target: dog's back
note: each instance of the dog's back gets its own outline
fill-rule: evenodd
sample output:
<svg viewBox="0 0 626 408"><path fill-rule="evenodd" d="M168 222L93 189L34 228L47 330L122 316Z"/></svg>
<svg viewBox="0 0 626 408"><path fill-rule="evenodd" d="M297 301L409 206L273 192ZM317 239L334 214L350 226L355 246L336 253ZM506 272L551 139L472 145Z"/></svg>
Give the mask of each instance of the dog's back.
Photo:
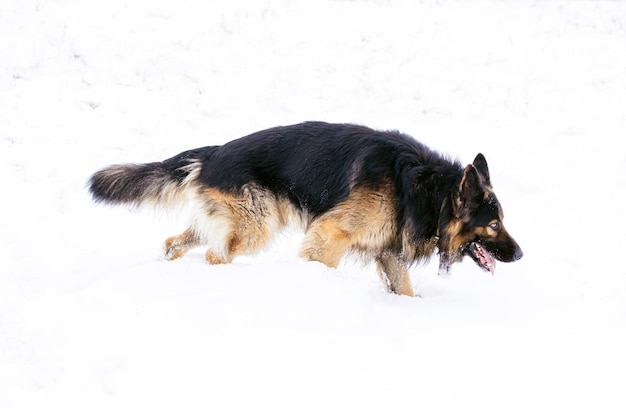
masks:
<svg viewBox="0 0 626 408"><path fill-rule="evenodd" d="M264 130L222 145L211 158L203 163L200 180L205 185L227 191L235 192L243 186L253 184L261 186L290 200L303 210L315 215L321 214L338 203L346 199L352 190L360 185L387 182L393 175L399 156L417 165L423 158L416 153L428 155L433 153L415 140L395 132L380 132L361 126L345 124L330 124L322 122L308 122L300 124Z"/></svg>

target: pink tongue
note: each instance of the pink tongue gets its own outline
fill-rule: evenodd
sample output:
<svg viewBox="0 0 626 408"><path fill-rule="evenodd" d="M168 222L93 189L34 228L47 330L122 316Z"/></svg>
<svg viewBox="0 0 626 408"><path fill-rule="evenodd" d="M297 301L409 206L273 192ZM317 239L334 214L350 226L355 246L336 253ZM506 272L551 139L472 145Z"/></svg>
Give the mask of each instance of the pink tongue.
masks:
<svg viewBox="0 0 626 408"><path fill-rule="evenodd" d="M485 250L479 244L475 244L475 253L479 259L480 263L494 276L496 263L493 257Z"/></svg>

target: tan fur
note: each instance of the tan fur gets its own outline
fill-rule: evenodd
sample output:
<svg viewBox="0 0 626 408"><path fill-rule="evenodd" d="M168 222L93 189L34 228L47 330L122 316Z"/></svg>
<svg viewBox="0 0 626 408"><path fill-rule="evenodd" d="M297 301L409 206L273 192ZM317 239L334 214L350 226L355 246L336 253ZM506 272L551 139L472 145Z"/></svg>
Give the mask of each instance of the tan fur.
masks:
<svg viewBox="0 0 626 408"><path fill-rule="evenodd" d="M357 189L343 202L311 223L307 231L301 252L301 256L309 260L319 261L330 267L335 268L346 253L352 251L376 254L376 262L379 274L389 291L409 296L414 296L408 270L401 256L384 250L397 237L396 212L396 202L389 185L376 189ZM430 242L418 245L414 250L427 252L426 256L434 252L435 244Z"/></svg>
<svg viewBox="0 0 626 408"><path fill-rule="evenodd" d="M402 253L405 259L421 260L426 259L433 255L437 247L438 238L433 238L425 240L420 240L416 242L410 231L405 228L402 232Z"/></svg>
<svg viewBox="0 0 626 408"><path fill-rule="evenodd" d="M454 218L446 225L445 230L441 232L441 242L438 244L441 252L441 257L447 259L448 262L452 263L461 259L462 255L459 250L461 246L466 243L468 234L463 234L462 231L464 221Z"/></svg>
<svg viewBox="0 0 626 408"><path fill-rule="evenodd" d="M331 267L336 267L343 255L350 250L373 252L381 251L386 244L395 237L397 228L395 224L395 205L389 186L379 189L357 189L344 201L318 218L312 221L307 230L301 252L301 256L307 259L319 261Z"/></svg>
<svg viewBox="0 0 626 408"><path fill-rule="evenodd" d="M200 214L194 221L191 227L181 234L167 239L165 245L166 257L171 260L181 257L190 249L201 244L207 244L209 247L204 256L210 264L230 263L235 256L255 253L270 241L293 217L294 212L289 204L276 198L273 194L261 188L254 186L245 186L240 194L230 194L214 188L204 188L195 200L200 203Z"/></svg>
<svg viewBox="0 0 626 408"><path fill-rule="evenodd" d="M190 228L185 231L181 235L169 237L165 242L165 255L168 260L173 260L181 257L185 255L188 250L199 244L198 237L194 230Z"/></svg>
<svg viewBox="0 0 626 408"><path fill-rule="evenodd" d="M400 255L385 251L389 243L397 239L396 202L391 187L386 185L376 189L368 188L356 189L348 198L318 218L308 221L288 201L277 199L272 193L255 186L245 186L240 194L231 194L212 188L205 188L197 196L203 210L191 227L179 235L168 238L165 243L166 259L173 260L182 257L193 247L203 244L210 245L205 254L206 261L212 264L230 263L235 256L255 253L265 245L286 225L295 221L304 224L306 231L300 254L305 259L321 262L335 269L344 255L352 251L374 254L381 278L391 292L413 297L413 291L407 266ZM435 248L433 240L416 243L406 242L404 246L426 257L431 255Z"/></svg>
<svg viewBox="0 0 626 408"><path fill-rule="evenodd" d="M306 234L304 243L301 252L301 256L312 261L319 261L330 267L336 268L340 260L353 243L353 237L351 231L346 230L341 214L335 214L335 216L324 216L314 222Z"/></svg>
<svg viewBox="0 0 626 408"><path fill-rule="evenodd" d="M409 272L405 264L402 263L398 257L392 254L383 251L376 259L381 279L386 284L389 291L395 293L412 297L415 295L411 284Z"/></svg>
<svg viewBox="0 0 626 408"><path fill-rule="evenodd" d="M210 264L215 265L224 264L228 263L228 261L222 257L221 257L217 255L210 249L205 252L205 258Z"/></svg>

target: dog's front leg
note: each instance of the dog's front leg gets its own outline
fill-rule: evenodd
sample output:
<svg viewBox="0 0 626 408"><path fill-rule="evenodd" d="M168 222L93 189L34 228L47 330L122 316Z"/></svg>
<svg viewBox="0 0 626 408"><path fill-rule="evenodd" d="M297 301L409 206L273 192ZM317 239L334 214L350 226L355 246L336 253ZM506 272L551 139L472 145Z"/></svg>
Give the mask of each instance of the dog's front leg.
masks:
<svg viewBox="0 0 626 408"><path fill-rule="evenodd" d="M378 256L376 257L376 261L380 276L384 283L386 284L389 291L400 295L404 295L414 297L414 292L412 286L408 269L406 266L397 255L387 252L383 252Z"/></svg>

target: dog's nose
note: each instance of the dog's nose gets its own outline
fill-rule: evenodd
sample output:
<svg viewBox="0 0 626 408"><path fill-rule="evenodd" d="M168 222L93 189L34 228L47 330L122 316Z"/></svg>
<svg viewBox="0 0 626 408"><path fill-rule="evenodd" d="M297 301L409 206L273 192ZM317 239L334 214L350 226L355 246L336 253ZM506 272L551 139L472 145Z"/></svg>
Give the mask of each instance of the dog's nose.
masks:
<svg viewBox="0 0 626 408"><path fill-rule="evenodd" d="M513 255L513 261L516 261L522 258L523 256L523 252L520 247L517 247Z"/></svg>

